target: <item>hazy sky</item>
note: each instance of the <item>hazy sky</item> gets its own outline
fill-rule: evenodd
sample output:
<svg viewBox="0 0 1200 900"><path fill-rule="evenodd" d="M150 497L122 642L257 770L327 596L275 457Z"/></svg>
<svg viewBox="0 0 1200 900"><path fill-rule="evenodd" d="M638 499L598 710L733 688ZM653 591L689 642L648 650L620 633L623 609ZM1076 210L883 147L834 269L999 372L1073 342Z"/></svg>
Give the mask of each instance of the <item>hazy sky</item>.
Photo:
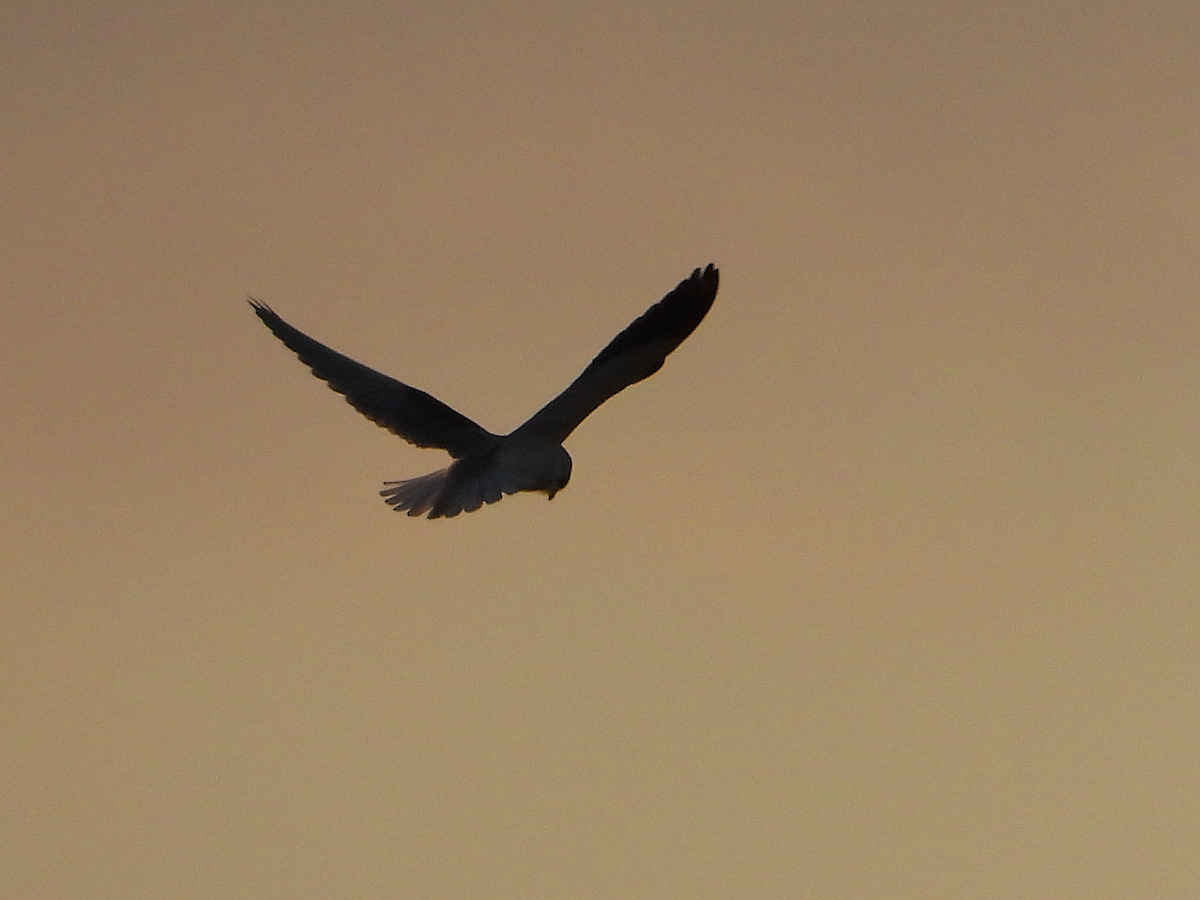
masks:
<svg viewBox="0 0 1200 900"><path fill-rule="evenodd" d="M15 3L0 8L0 299L5 351L0 356L0 719L0 896L14 900L819 898L1191 900L1200 895L1200 15L1196 0L690 3ZM370 424L316 380L259 323L244 300L250 293L320 340L436 395L494 431L510 430L565 385L617 331L697 266L719 264L723 288L710 316L655 377L606 404L569 439L574 479L556 499L521 494L474 514L433 522L393 514L377 494L382 483L445 465Z"/></svg>

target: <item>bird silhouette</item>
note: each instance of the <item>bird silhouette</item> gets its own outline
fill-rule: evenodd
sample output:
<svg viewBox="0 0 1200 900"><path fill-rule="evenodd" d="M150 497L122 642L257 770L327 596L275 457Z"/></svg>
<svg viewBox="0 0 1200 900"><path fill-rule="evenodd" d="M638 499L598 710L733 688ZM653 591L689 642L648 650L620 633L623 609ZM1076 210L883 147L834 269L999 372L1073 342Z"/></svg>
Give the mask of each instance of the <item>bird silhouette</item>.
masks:
<svg viewBox="0 0 1200 900"><path fill-rule="evenodd" d="M544 492L551 500L569 481L573 462L562 443L586 417L613 395L657 372L667 357L696 329L714 302L719 282L718 270L710 263L703 271L699 268L617 335L566 389L508 435L495 435L431 395L363 365L313 339L284 321L269 306L251 298L250 303L260 320L320 378L370 420L418 447L444 449L455 461L448 467L416 478L386 482L382 495L390 506L411 516L452 517L498 501L505 495L525 491Z"/></svg>

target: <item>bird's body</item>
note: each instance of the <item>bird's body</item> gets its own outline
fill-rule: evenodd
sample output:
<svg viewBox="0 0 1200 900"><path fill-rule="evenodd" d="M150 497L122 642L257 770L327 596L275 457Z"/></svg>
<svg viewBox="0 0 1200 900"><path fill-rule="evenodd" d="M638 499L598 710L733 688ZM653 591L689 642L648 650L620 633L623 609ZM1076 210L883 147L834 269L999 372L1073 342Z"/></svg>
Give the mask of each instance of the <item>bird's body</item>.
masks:
<svg viewBox="0 0 1200 900"><path fill-rule="evenodd" d="M500 500L503 495L526 491L544 491L550 499L569 482L572 461L562 443L580 422L612 395L656 372L671 352L699 325L714 301L718 286L718 271L711 263L703 272L699 269L613 339L570 386L509 435L495 435L430 395L361 364L312 339L284 321L266 305L250 300L255 312L268 328L323 380L366 417L417 446L443 448L456 460L445 469L412 479L385 483L385 502L411 516L451 517Z"/></svg>

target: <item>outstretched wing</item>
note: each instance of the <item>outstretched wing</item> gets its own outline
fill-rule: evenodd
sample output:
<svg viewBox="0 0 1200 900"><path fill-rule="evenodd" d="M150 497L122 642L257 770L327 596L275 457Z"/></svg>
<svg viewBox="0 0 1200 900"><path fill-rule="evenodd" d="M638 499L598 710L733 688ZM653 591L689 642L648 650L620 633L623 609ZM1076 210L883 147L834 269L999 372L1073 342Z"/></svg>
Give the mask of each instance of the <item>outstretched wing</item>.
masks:
<svg viewBox="0 0 1200 900"><path fill-rule="evenodd" d="M612 340L575 380L571 385L534 415L514 433L524 437L561 442L589 415L604 402L625 388L646 378L658 371L667 358L698 326L713 304L718 288L719 272L710 264L702 271L698 268L660 301L652 306Z"/></svg>
<svg viewBox="0 0 1200 900"><path fill-rule="evenodd" d="M266 326L312 370L313 374L327 382L330 388L342 394L352 406L372 421L419 447L444 449L457 458L494 444L499 439L471 420L430 395L359 363L304 334L283 320L265 304L250 299L253 309Z"/></svg>

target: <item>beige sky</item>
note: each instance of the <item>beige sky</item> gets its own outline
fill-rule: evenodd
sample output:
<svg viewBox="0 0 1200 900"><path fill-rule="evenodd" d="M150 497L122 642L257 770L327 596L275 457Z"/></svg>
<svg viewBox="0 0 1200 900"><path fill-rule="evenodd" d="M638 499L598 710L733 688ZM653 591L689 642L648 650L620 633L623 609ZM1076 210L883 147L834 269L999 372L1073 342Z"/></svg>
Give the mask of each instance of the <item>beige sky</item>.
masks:
<svg viewBox="0 0 1200 900"><path fill-rule="evenodd" d="M0 355L0 686L0 895L15 900L303 898L914 898L1187 898L1200 896L1200 13L1192 0L1007 2L406 4L8 3L0 13L0 301L6 351ZM395 515L376 494L382 483L443 465L368 423L312 377L252 316L249 293L322 341L434 394L494 431L509 431L568 382L619 329L699 264L722 267L722 291L708 319L657 376L605 405L570 438L574 479L553 502L526 494L448 522Z"/></svg>

